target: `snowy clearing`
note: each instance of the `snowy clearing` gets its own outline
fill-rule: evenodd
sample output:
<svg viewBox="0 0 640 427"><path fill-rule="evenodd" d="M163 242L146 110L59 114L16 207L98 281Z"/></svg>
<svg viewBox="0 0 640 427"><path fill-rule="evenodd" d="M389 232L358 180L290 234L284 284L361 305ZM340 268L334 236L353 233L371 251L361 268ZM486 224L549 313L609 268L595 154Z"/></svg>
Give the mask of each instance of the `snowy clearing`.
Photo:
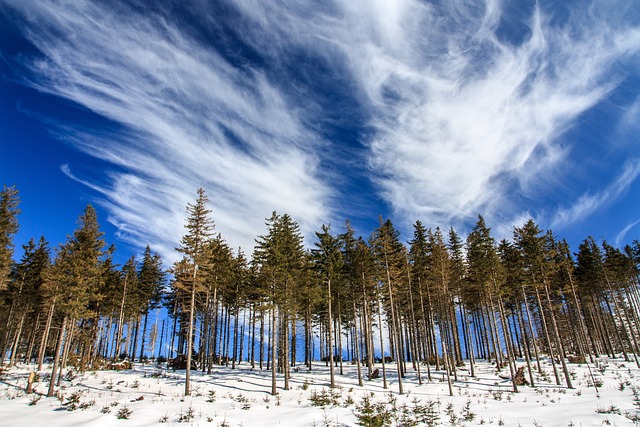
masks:
<svg viewBox="0 0 640 427"><path fill-rule="evenodd" d="M404 380L406 394L398 396L394 364L388 364L389 388L385 390L381 378L365 382L363 388L357 385L356 366L344 364L344 375L336 375L337 388L330 390L328 368L319 361L310 373L303 367L292 373L291 390L279 390L279 396L270 396L270 371L253 370L244 363L234 369L219 367L210 375L192 372L192 396L184 397L184 371L172 371L160 366L135 364L133 369L124 371L93 371L80 373L67 369L56 397L45 398L50 370L39 373L32 395L25 392L32 365L22 365L4 370L0 376L0 417L2 425L31 426L149 426L185 424L199 426L360 426L357 414L362 413L365 396L376 412L390 412L389 425L498 426L637 426L640 407L640 371L631 360L600 358L596 364L570 364L570 370L575 389L556 385L550 364L543 367L543 374L536 373L536 387L522 386L517 394L511 391L511 382L505 379L506 368L498 373L495 367L485 363L476 364L476 375L473 379L466 368L458 368L453 397L449 396L443 372L432 371L432 382L426 379L426 366L422 370L424 384L418 385L416 372L410 371ZM417 422L422 411L422 422Z"/></svg>

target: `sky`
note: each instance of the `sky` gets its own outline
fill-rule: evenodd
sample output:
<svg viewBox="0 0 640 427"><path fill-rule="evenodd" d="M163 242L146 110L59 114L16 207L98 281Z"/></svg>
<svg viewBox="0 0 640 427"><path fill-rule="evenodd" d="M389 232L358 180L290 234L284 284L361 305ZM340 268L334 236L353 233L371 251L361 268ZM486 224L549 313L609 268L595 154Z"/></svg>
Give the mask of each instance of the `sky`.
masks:
<svg viewBox="0 0 640 427"><path fill-rule="evenodd" d="M634 0L582 1L507 1L329 0L325 1L199 0L174 1L0 0L0 184L18 187L22 202L17 246L43 234L55 247L77 227L76 220L89 202L96 207L108 242L116 245L123 260L148 245L170 261L185 229L186 204L194 202L199 187L206 190L216 228L230 245L250 253L256 236L266 233L265 219L274 211L290 214L310 243L323 223L339 233L348 219L359 234L368 237L381 217L390 218L407 242L418 219L428 227L454 228L464 237L482 214L496 238L511 238L513 229L530 218L569 242L573 249L590 234L620 247L640 237L640 5Z"/></svg>

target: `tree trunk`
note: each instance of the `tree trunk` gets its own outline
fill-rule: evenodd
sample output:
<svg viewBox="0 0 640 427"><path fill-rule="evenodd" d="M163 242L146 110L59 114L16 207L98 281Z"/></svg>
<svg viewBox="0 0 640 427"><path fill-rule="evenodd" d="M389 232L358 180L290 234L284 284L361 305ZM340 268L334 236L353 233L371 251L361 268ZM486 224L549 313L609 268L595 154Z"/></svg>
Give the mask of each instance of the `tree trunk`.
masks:
<svg viewBox="0 0 640 427"><path fill-rule="evenodd" d="M329 356L330 378L330 388L334 388L335 384L334 359L334 353L333 330L332 302L333 301L331 290L331 280L329 277L328 282L328 321L329 349Z"/></svg>
<svg viewBox="0 0 640 427"><path fill-rule="evenodd" d="M62 347L63 342L66 329L67 318L66 315L63 319L60 331L59 331L54 358L51 376L48 390L47 397L53 397L54 395L56 376L59 367Z"/></svg>
<svg viewBox="0 0 640 427"><path fill-rule="evenodd" d="M191 367L192 355L193 333L194 321L195 305L196 283L197 273L198 269L198 265L196 263L194 266L193 280L192 284L190 305L189 316L189 321L187 333L187 344L186 357L187 355L185 378L185 396L190 396L190 381Z"/></svg>
<svg viewBox="0 0 640 427"><path fill-rule="evenodd" d="M141 338L140 352L139 359L142 362L144 356L145 348L146 335L147 331L148 317L148 310L147 310L144 315L143 328Z"/></svg>
<svg viewBox="0 0 640 427"><path fill-rule="evenodd" d="M26 314L23 310L14 338L11 353L11 357L9 362L9 366L14 366L16 362L16 357L18 352L20 341L22 336L22 332L25 318Z"/></svg>
<svg viewBox="0 0 640 427"><path fill-rule="evenodd" d="M538 289L536 287L536 296L540 313L543 329L545 336L546 341L548 346L550 359L554 373L557 385L560 385L560 381L555 360L554 352L552 344L550 338L549 331L547 325L546 318L540 297Z"/></svg>
<svg viewBox="0 0 640 427"><path fill-rule="evenodd" d="M545 282L545 289L547 301L551 315L552 326L559 350L561 363L563 371L565 378L566 384L569 389L573 389L568 369L566 362L566 357L563 344L560 338L559 332L555 315L552 305L548 286Z"/></svg>
<svg viewBox="0 0 640 427"><path fill-rule="evenodd" d="M277 367L276 358L277 358L276 351L276 314L275 301L272 309L271 330L270 329L271 351L271 393L274 397L277 393L276 382L276 371Z"/></svg>
<svg viewBox="0 0 640 427"><path fill-rule="evenodd" d="M55 304L55 298L50 305L44 330L38 354L38 371L41 371L43 364L46 351L46 348L49 336L54 312Z"/></svg>
<svg viewBox="0 0 640 427"><path fill-rule="evenodd" d="M381 356L383 375L383 388L386 389L388 388L386 374L386 368L384 352L384 345L382 325L382 320L381 313L382 309L379 299L378 301L378 322L379 336L380 344Z"/></svg>
<svg viewBox="0 0 640 427"><path fill-rule="evenodd" d="M358 386L363 386L362 374L361 365L361 358L359 341L358 320L358 316L356 308L355 297L352 302L354 318L353 317L354 325L354 356L356 361L358 381Z"/></svg>

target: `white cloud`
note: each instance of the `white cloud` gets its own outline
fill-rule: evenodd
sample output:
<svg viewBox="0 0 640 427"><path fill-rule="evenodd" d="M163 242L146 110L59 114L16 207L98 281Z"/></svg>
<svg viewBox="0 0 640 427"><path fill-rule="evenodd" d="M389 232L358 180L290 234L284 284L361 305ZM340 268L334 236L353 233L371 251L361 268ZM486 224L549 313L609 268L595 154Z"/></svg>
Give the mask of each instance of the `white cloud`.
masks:
<svg viewBox="0 0 640 427"><path fill-rule="evenodd" d="M621 173L605 188L596 194L586 193L579 197L575 204L569 207L560 209L555 213L551 223L551 228L560 228L572 223L582 220L602 207L615 201L623 195L640 175L640 159L630 159L625 165Z"/></svg>
<svg viewBox="0 0 640 427"><path fill-rule="evenodd" d="M629 231L634 227L639 224L640 224L640 219L629 224L622 229L616 236L614 240L614 244L616 247L620 247L621 245L625 243L624 240Z"/></svg>
<svg viewBox="0 0 640 427"><path fill-rule="evenodd" d="M255 236L264 233L264 220L274 210L289 213L308 233L330 213L329 192L316 173L318 159L313 151L322 143L317 134L305 128L282 94L260 72L242 71L232 66L214 51L185 34L173 23L153 14L143 15L125 7L110 9L106 4L88 1L26 1L14 4L27 18L27 36L45 56L26 65L32 70L28 83L43 91L69 99L115 122L126 126L127 132L95 132L91 129L61 126L61 136L87 153L122 167L126 172L112 172L104 179L81 178L82 182L101 192L112 223L118 227L122 238L136 245L144 245L149 241L166 257L170 258L183 230L186 203L194 200L197 187L204 187L209 195L218 229L232 246L240 245L250 251ZM234 142L231 135L243 142L242 148Z"/></svg>
<svg viewBox="0 0 640 427"><path fill-rule="evenodd" d="M97 1L8 1L29 19L28 36L46 58L31 64L33 86L74 101L126 127L128 134L95 134L77 129L65 132L65 137L88 153L122 167L126 172L112 172L99 186L109 204L111 220L132 243L151 238L169 254L181 232L185 204L194 197L197 186L208 190L219 229L232 244L250 245L273 209L293 215L308 236L324 222L349 216L349 206L338 207L331 204L340 189L320 162L331 161L332 142L323 140L321 124L329 114L316 103L314 89L294 86L305 81L275 81L273 74L292 64L290 57L301 51L326 65L328 73L344 73L345 92L330 95L354 97L367 122L353 125L367 128L366 160L353 153L353 162L365 161L372 173L371 180L405 226L420 218L427 225L459 226L482 214L488 223L501 230L511 229L513 219L534 215L549 216L544 207L529 206L579 165L571 161L572 143L559 139L588 110L604 100L625 76L616 65L640 52L640 31L614 15L618 1L603 10L581 7L561 20L537 5L530 15L524 40L507 39L498 31L505 16L503 1L474 2L451 0L438 5L418 0L376 1L355 0L270 2L257 0L231 0L224 5L234 19L233 37L268 67L255 67L242 51L236 64L160 13L134 13L125 6L110 8ZM621 194L628 182L622 176L597 195L585 194L570 208L561 209L552 222L558 227L585 217ZM185 7L201 7L194 16L200 26L215 28L221 18L204 2L194 2ZM633 163L623 175L635 179L639 164ZM299 73L317 73L301 62Z"/></svg>
<svg viewBox="0 0 640 427"><path fill-rule="evenodd" d="M390 48L381 43L372 47L366 29L362 29L361 41L349 45L348 52L355 71L376 109L374 125L379 131L371 143L373 167L381 172L378 181L385 197L404 218L422 218L426 223L443 224L469 219L481 212L490 221L511 219L524 209L517 203L512 203L515 194L535 199L539 183L552 181L551 174L561 176L567 164L566 148L558 144L557 139L584 112L602 100L617 82L614 67L616 60L640 49L636 30L617 29L593 19L589 28L578 28L570 22L564 27L554 27L547 22L543 11L537 10L531 18L531 35L522 45L513 45L498 38L495 31L499 13L497 2L488 2L484 19L478 19L476 6L466 6L461 2L451 2L451 19L443 23L427 8L422 8L424 15L415 17L421 7L414 7L404 21L404 34L419 33L421 37L405 37L408 43Z"/></svg>
<svg viewBox="0 0 640 427"><path fill-rule="evenodd" d="M433 225L466 223L480 213L497 227L510 228L512 219L527 216L536 199L561 182L579 165L571 160L572 145L560 138L588 110L604 100L626 75L618 69L619 62L633 58L640 50L640 31L617 13L627 4L623 1L603 8L594 3L590 7L576 6L566 18L559 18L537 5L528 18L528 35L519 43L498 34L501 21L506 18L503 3L497 0L479 2L451 1L436 5L427 2L408 0L374 2L350 0L330 2L326 10L312 12L310 4L301 0L289 9L273 2L239 1L237 7L264 29L278 28L267 41L254 40L260 50L293 43L320 52L350 70L375 132L369 142L369 162L380 193L406 225L418 219Z"/></svg>

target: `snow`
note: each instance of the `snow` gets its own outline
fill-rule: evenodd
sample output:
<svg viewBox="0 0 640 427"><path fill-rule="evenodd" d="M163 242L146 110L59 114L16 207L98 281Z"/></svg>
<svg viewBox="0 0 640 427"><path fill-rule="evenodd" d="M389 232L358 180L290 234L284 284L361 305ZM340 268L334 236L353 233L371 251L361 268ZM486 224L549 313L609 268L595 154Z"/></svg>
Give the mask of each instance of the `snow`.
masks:
<svg viewBox="0 0 640 427"><path fill-rule="evenodd" d="M423 384L419 386L416 373L411 369L403 380L405 395L399 396L394 365L388 363L389 389L382 389L382 378L364 382L364 387L357 386L357 371L354 365L344 364L344 375L336 375L336 387L333 391L337 405L322 407L313 405L312 396L330 396L328 367L319 361L309 373L303 365L292 375L290 390L283 390L283 378L278 376L278 397L271 396L271 373L250 368L245 361L236 368L218 367L210 375L192 371L192 396L184 396L184 371L173 371L151 364L134 364L133 369L122 371L90 371L82 373L67 368L57 397L45 398L50 367L39 373L40 380L34 384L35 394L26 394L27 380L35 365L20 365L4 370L0 375L0 425L61 427L74 426L155 426L184 424L198 426L357 426L356 411L366 394L390 409L394 400L396 406L433 403L437 408L439 420L435 425L488 426L637 426L631 419L640 409L640 397L634 395L640 392L640 371L632 361L626 362L622 359L599 358L596 364L569 364L574 389L556 384L549 361L543 365L544 374L535 373L537 382L536 387L520 386L518 394L511 392L511 381L501 378L508 369L497 372L495 367L487 363L477 363L475 377L469 377L468 367L458 368L458 381L454 382L454 396L449 396L447 383L443 372L432 369L432 381L426 381L426 367L422 368ZM127 408L130 412L127 419L118 418ZM74 410L71 402L74 395L79 397ZM603 384L594 388L592 378Z"/></svg>

